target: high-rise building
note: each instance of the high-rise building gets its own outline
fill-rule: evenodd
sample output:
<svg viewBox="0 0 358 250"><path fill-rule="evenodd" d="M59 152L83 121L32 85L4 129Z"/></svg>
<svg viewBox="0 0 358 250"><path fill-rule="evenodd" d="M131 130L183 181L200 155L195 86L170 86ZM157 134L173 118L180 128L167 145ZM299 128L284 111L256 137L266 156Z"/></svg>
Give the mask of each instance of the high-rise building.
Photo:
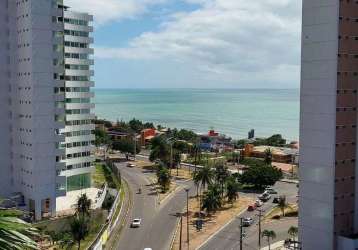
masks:
<svg viewBox="0 0 358 250"><path fill-rule="evenodd" d="M358 2L351 0L303 0L302 54L301 95L300 140L300 163L299 232L302 249L309 250L358 249L357 235L358 231L358 188L357 131L358 47Z"/></svg>
<svg viewBox="0 0 358 250"><path fill-rule="evenodd" d="M92 120L95 116L90 112L95 106L90 102L94 94L89 89L95 85L91 80L93 60L91 56L94 50L89 45L94 42L90 35L93 30L91 24L93 17L87 14L74 12L64 5L62 0L0 0L0 168L0 196L7 197L17 194L22 197L25 205L39 219L45 215L54 215L56 211L56 197L65 196L66 192L89 187L91 183L90 175L93 168L93 159L91 155L94 140Z"/></svg>

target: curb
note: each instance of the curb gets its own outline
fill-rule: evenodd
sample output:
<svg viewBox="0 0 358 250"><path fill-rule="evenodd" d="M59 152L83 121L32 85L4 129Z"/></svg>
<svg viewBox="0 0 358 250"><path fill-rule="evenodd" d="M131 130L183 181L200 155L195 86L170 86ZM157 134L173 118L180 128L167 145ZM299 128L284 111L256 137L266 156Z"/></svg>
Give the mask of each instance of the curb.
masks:
<svg viewBox="0 0 358 250"><path fill-rule="evenodd" d="M176 228L173 234L170 245L169 250L173 250L174 242L175 244L175 239L179 229L180 219L177 219Z"/></svg>
<svg viewBox="0 0 358 250"><path fill-rule="evenodd" d="M114 228L118 226L119 227L117 231L116 231L114 235L112 234L116 230L112 230L111 236L113 235L115 238L116 240L119 236L120 237L122 230L126 223L128 218L128 216L132 206L132 193L130 189L129 188L128 182L123 178L122 180L126 183L126 187L128 191L129 196L128 199L128 206L124 216L122 220L120 222L119 218L115 226L114 224L113 227ZM115 246L115 242L117 241L114 241L112 245L109 246L105 245L105 249L113 249ZM121 212L122 209L124 204L123 203L120 211ZM120 214L119 212L118 216L120 216Z"/></svg>
<svg viewBox="0 0 358 250"><path fill-rule="evenodd" d="M236 219L237 219L237 216L245 212L246 210L246 208L241 211L234 217L226 223L224 225L208 238L201 244L194 250L198 250L205 245L213 238L219 233L222 231L231 223Z"/></svg>

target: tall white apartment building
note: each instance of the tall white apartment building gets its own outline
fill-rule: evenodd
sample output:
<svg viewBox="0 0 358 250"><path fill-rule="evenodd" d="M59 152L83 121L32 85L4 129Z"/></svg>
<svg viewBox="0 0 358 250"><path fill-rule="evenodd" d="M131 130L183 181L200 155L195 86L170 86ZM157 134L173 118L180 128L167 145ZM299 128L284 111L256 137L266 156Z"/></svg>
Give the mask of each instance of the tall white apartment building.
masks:
<svg viewBox="0 0 358 250"><path fill-rule="evenodd" d="M299 236L303 250L353 250L358 249L358 149L357 145L358 97L358 1L352 0L303 0L301 96L300 143L300 161Z"/></svg>
<svg viewBox="0 0 358 250"><path fill-rule="evenodd" d="M95 106L90 102L94 94L89 89L95 85L91 80L93 60L91 56L94 50L89 45L94 42L90 35L93 30L91 24L93 17L87 14L74 12L64 5L62 0L0 0L0 168L0 196L9 197L16 193L21 195L27 208L39 219L46 215L56 215L56 197L63 196L70 191L90 187L94 160L92 156L94 136L92 132L94 128L92 121L94 114L90 112Z"/></svg>

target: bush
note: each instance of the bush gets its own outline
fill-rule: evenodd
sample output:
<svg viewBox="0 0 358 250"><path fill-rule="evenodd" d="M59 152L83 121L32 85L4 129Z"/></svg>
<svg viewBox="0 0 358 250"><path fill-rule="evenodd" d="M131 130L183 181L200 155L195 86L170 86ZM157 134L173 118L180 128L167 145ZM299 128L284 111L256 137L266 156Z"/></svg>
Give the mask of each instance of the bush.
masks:
<svg viewBox="0 0 358 250"><path fill-rule="evenodd" d="M107 193L104 201L102 205L102 209L106 209L109 212L110 211L115 200L115 197L112 195L108 193Z"/></svg>

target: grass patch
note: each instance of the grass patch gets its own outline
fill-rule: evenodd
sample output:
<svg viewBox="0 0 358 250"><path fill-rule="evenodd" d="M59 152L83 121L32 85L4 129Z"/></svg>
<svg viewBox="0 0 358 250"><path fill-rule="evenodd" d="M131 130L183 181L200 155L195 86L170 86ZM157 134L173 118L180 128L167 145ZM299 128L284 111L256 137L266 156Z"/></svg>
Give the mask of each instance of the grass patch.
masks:
<svg viewBox="0 0 358 250"><path fill-rule="evenodd" d="M96 164L96 168L95 166L96 171L95 172L92 176L93 182L95 187L100 188L102 187L104 183L107 183L109 188L119 189L120 187L120 183L118 179L116 178L114 174L108 166L104 164Z"/></svg>
<svg viewBox="0 0 358 250"><path fill-rule="evenodd" d="M100 230L102 226L106 221L108 214L105 210L98 209L91 211L90 224L90 230L89 234L86 239L81 242L81 249L87 249L96 237ZM53 231L57 233L68 231L70 230L70 224L72 217L64 217L66 218L61 218L53 220L49 220L43 221L33 224L33 226L38 228L42 231L47 232ZM70 250L74 250L78 249L76 244L69 248Z"/></svg>
<svg viewBox="0 0 358 250"><path fill-rule="evenodd" d="M100 188L105 184L106 180L105 176L104 165L100 164L96 164L95 168L95 172L92 174L92 178L94 186L94 187L99 188Z"/></svg>

